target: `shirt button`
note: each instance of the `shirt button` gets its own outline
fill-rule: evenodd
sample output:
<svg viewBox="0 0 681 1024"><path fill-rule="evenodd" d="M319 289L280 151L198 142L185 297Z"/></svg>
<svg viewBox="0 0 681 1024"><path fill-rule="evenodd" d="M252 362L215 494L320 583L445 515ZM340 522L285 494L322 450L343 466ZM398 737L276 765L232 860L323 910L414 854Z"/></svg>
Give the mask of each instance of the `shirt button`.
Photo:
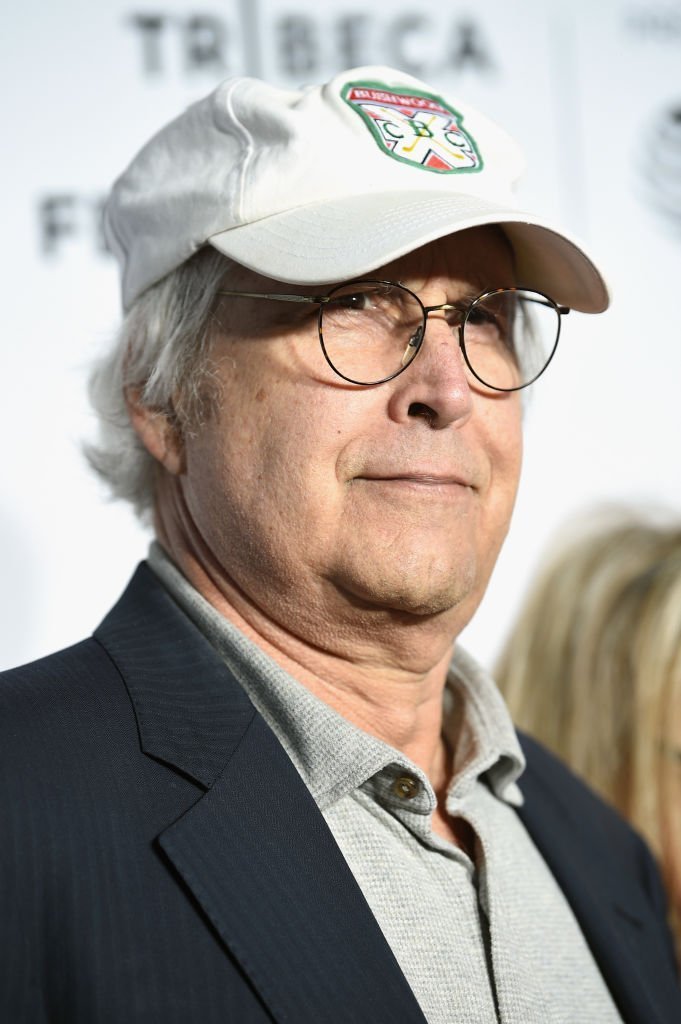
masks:
<svg viewBox="0 0 681 1024"><path fill-rule="evenodd" d="M405 775L397 778L392 784L392 791L394 795L403 800L412 800L417 794L420 787L418 781L411 776Z"/></svg>

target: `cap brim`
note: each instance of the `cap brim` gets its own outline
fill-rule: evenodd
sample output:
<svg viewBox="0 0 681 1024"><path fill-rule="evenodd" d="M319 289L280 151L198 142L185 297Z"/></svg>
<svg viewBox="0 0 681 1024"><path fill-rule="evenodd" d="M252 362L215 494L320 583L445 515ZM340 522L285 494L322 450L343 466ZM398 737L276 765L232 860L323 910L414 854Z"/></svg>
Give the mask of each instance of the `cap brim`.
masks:
<svg viewBox="0 0 681 1024"><path fill-rule="evenodd" d="M529 214L466 195L423 193L415 198L414 193L389 192L346 197L329 202L309 204L213 235L208 241L226 256L266 277L288 283L309 285L333 283L367 274L432 241L464 229L493 224L503 228L515 251L517 283L545 292L558 303L580 311L595 313L605 310L609 303L608 289L599 270L578 243Z"/></svg>

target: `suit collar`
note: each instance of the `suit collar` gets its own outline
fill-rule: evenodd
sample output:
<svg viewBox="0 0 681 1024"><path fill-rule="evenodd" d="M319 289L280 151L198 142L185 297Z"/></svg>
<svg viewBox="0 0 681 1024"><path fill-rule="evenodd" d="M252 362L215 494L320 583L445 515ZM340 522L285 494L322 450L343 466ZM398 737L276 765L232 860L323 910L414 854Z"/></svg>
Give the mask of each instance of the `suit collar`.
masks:
<svg viewBox="0 0 681 1024"><path fill-rule="evenodd" d="M209 787L225 766L255 713L253 706L210 645L175 603L144 562L137 569L125 593L94 634L115 662L127 686L136 715L143 753L174 767L205 787Z"/></svg>

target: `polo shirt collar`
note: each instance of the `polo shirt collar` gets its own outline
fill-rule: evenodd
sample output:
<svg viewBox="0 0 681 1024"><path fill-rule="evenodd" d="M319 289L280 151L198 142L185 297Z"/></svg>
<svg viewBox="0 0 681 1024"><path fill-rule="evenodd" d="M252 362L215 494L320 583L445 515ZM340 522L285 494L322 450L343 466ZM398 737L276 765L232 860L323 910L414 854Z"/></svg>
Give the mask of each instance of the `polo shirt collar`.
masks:
<svg viewBox="0 0 681 1024"><path fill-rule="evenodd" d="M322 812L339 800L359 788L369 789L377 799L390 790L391 781L406 772L422 784L425 799L418 801L420 814L433 811L435 798L426 775L397 749L358 728L309 691L208 603L179 571L158 543L153 541L148 554L148 563L179 605L213 645L286 750ZM491 677L469 654L457 647L448 675L443 704L443 732L454 755L454 771L448 794L462 799L482 776L498 798L516 806L523 800L516 782L524 767L524 759L507 709Z"/></svg>

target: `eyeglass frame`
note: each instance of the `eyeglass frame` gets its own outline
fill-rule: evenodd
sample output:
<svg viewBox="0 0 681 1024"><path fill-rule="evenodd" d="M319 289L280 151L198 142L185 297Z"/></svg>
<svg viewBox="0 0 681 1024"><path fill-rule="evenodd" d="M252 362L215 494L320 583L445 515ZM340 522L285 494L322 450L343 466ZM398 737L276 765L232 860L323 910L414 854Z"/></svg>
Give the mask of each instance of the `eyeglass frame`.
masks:
<svg viewBox="0 0 681 1024"><path fill-rule="evenodd" d="M293 293L262 293L221 289L216 294L234 297L243 297L319 305L317 324L319 341L325 360L336 375L347 382L364 387L375 387L393 380L412 365L422 348L426 332L428 316L433 312L456 310L463 314L461 322L458 326L459 344L466 365L475 378L486 387L501 393L509 393L522 390L535 382L545 371L554 357L561 333L562 317L570 313L571 307L557 304L551 297L536 289L518 285L485 290L469 302L463 311L458 304L444 303L432 306L425 306L419 296L401 282L371 278L337 284L324 296L310 296ZM422 311L422 323L410 340L418 334L417 350L410 360L389 376L373 382L363 382L352 379L340 372L330 359L324 343L322 324L323 309L339 289L348 287L353 284L362 285L367 284L399 287L415 299ZM469 360L464 341L464 329L474 307L485 299L496 294L516 291L529 291L541 298L547 306L554 309L557 314L557 331L552 349L542 369L527 382L512 388L498 388L483 380L476 372Z"/></svg>

